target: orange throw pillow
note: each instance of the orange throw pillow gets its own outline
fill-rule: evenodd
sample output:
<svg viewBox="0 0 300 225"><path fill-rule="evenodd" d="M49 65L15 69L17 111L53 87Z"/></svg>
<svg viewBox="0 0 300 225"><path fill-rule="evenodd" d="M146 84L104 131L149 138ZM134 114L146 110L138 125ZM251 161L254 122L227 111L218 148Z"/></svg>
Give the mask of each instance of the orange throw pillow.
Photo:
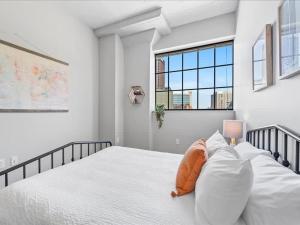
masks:
<svg viewBox="0 0 300 225"><path fill-rule="evenodd" d="M171 193L172 197L180 196L191 192L194 191L196 182L201 171L202 167L206 162L208 157L207 156L206 145L204 140L200 139L192 144L185 153L185 154L179 166L176 179L176 192L172 191Z"/></svg>

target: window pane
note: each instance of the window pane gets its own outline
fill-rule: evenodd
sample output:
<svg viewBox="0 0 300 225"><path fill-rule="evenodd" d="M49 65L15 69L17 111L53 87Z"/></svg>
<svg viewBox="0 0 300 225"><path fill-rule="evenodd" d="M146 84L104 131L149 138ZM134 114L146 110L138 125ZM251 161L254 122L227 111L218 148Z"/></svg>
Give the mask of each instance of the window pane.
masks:
<svg viewBox="0 0 300 225"><path fill-rule="evenodd" d="M163 104L170 109L186 110L193 109L233 109L233 53L233 42L228 42L224 43L218 43L200 47L156 55L155 81L156 99L156 104ZM258 84L262 81L261 76L263 68L260 66L261 61L254 63L253 73L258 75L254 79L254 83ZM258 58L262 55L257 53L255 58Z"/></svg>
<svg viewBox="0 0 300 225"><path fill-rule="evenodd" d="M166 73L160 73L162 74L157 74L156 77L156 90L159 91L163 91L168 89L168 74Z"/></svg>
<svg viewBox="0 0 300 225"><path fill-rule="evenodd" d="M254 46L253 51L253 58L256 62L256 60L260 60L265 59L265 44L263 35L259 37L259 41L258 39Z"/></svg>
<svg viewBox="0 0 300 225"><path fill-rule="evenodd" d="M197 90L189 90L187 91L183 91L183 109L197 109Z"/></svg>
<svg viewBox="0 0 300 225"><path fill-rule="evenodd" d="M265 78L264 74L266 73L265 62L266 61L257 61L259 62L254 62L254 80L255 84L263 84L265 82Z"/></svg>
<svg viewBox="0 0 300 225"><path fill-rule="evenodd" d="M214 64L214 48L207 48L209 49L204 49L199 51L199 65L200 69L202 67L206 67L213 66Z"/></svg>
<svg viewBox="0 0 300 225"><path fill-rule="evenodd" d="M169 66L170 71L182 70L182 54L181 53L179 54L170 55L169 57Z"/></svg>
<svg viewBox="0 0 300 225"><path fill-rule="evenodd" d="M232 45L227 45L225 46L217 47L216 50L216 65L219 65L232 64Z"/></svg>
<svg viewBox="0 0 300 225"><path fill-rule="evenodd" d="M191 70L187 71L184 71L183 74L183 88L186 89L196 89L197 87L197 70Z"/></svg>
<svg viewBox="0 0 300 225"><path fill-rule="evenodd" d="M182 109L182 91L170 91L169 94L169 108L172 109Z"/></svg>
<svg viewBox="0 0 300 225"><path fill-rule="evenodd" d="M183 60L184 66L183 64L183 69L192 69L197 68L197 52L195 51L190 51L192 52L187 52L183 54Z"/></svg>
<svg viewBox="0 0 300 225"><path fill-rule="evenodd" d="M199 109L213 109L214 107L214 89L205 89L203 90L198 90L198 101Z"/></svg>
<svg viewBox="0 0 300 225"><path fill-rule="evenodd" d="M166 55L164 56L157 56L156 59L156 73L168 72L168 56Z"/></svg>
<svg viewBox="0 0 300 225"><path fill-rule="evenodd" d="M182 89L182 72L173 72L169 74L169 81L170 89L173 90L177 90Z"/></svg>
<svg viewBox="0 0 300 225"><path fill-rule="evenodd" d="M265 73L266 75L265 61L256 61L258 62L253 62L254 75L253 80L254 78L254 88L257 89L264 87L266 84L266 78Z"/></svg>
<svg viewBox="0 0 300 225"><path fill-rule="evenodd" d="M233 108L232 95L232 88L218 88L220 89L216 89L216 109L231 109Z"/></svg>
<svg viewBox="0 0 300 225"><path fill-rule="evenodd" d="M289 56L291 57L287 57L281 58L281 66L282 74L284 74L288 72L293 65L294 61L292 60L294 60L294 56Z"/></svg>
<svg viewBox="0 0 300 225"><path fill-rule="evenodd" d="M168 109L168 92L156 92L156 105L165 105L165 108Z"/></svg>
<svg viewBox="0 0 300 225"><path fill-rule="evenodd" d="M199 88L209 88L214 87L214 68L208 68L204 69L199 69Z"/></svg>
<svg viewBox="0 0 300 225"><path fill-rule="evenodd" d="M224 66L220 67L216 67L216 87L221 87L232 86L232 66Z"/></svg>

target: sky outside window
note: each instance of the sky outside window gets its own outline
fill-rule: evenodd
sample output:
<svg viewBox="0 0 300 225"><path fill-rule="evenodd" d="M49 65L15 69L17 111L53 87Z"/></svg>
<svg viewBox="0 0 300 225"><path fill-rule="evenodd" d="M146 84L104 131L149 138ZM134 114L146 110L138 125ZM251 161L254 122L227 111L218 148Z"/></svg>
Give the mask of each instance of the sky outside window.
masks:
<svg viewBox="0 0 300 225"><path fill-rule="evenodd" d="M169 67L170 71L173 71L182 70L182 54L173 54L175 55L170 55L169 58Z"/></svg>
<svg viewBox="0 0 300 225"><path fill-rule="evenodd" d="M227 44L219 44L187 50L179 51L170 54L166 53L162 55L156 56L156 65L160 65L160 71L165 72L165 79L156 75L156 79L161 78L156 83L156 91L164 91L168 93L168 98L159 101L167 101L171 109L232 109L233 69L233 49L232 42L228 42ZM167 84L163 84L162 81L169 82L169 87ZM168 67L169 71L164 68ZM157 86L159 85L160 89Z"/></svg>

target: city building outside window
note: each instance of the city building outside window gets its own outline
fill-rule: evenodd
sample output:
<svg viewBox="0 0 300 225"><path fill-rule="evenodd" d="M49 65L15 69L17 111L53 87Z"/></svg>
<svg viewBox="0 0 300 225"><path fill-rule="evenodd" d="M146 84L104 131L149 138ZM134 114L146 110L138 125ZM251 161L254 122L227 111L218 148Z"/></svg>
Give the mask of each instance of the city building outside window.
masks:
<svg viewBox="0 0 300 225"><path fill-rule="evenodd" d="M155 57L156 61L155 66L155 99L156 105L165 105L166 110L233 110L233 41L228 42L220 43L211 45L177 51L158 54Z"/></svg>

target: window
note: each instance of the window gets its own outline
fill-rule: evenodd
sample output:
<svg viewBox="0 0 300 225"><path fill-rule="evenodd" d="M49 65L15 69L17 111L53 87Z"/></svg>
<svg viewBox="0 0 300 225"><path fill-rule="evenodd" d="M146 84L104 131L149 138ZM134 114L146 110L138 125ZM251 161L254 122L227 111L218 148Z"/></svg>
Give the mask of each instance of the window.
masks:
<svg viewBox="0 0 300 225"><path fill-rule="evenodd" d="M166 53L155 55L155 99L156 105L164 104L167 110L233 110L233 41L221 43L212 45Z"/></svg>

